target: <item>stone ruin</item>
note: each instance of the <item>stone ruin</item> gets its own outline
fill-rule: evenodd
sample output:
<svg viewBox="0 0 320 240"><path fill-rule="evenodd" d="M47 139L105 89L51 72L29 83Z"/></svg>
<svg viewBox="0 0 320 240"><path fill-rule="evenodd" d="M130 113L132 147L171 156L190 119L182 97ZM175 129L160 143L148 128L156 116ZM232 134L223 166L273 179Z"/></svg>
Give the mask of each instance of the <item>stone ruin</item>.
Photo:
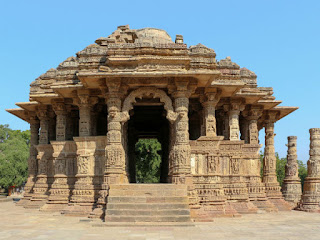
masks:
<svg viewBox="0 0 320 240"><path fill-rule="evenodd" d="M29 123L31 132L29 167L29 174L24 197L19 204L27 208L38 208L42 211L58 211L67 215L77 215L103 219L107 222L164 221L168 222L197 220L206 221L218 216L235 216L247 213L255 213L259 210L272 211L292 209L292 203L297 204L299 192L294 138L289 139L287 172L283 197L276 175L276 163L274 143L274 123L298 108L277 106L282 102L274 98L272 88L258 87L255 73L232 62L230 56L217 62L215 51L201 44L189 47L184 43L182 35L176 35L175 43L164 30L149 28L134 30L125 25L120 27L108 37L103 37L60 64L56 69L52 68L31 83L29 102L16 103L20 108L6 110ZM156 138L162 144L160 184L136 184L136 170L134 145L140 138ZM310 176L306 181L303 208L314 208L313 203L320 199L312 190L319 185L318 170L309 170ZM259 130L265 129L265 146L263 164L263 178L260 177L260 157ZM308 165L310 169L316 169L318 152L314 149ZM316 148L319 131L313 131L312 145Z"/></svg>

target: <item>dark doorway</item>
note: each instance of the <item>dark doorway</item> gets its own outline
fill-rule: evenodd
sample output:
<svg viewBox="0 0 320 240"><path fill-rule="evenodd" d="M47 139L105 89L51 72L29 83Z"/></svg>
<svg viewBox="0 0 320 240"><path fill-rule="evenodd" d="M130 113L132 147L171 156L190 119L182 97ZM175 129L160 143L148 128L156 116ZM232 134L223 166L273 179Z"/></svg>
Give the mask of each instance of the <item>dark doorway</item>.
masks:
<svg viewBox="0 0 320 240"><path fill-rule="evenodd" d="M166 112L163 106L160 102L156 102L154 98L151 103L149 99L147 103L142 100L136 103L131 113L130 112L131 117L128 123L127 133L128 135L128 167L130 183L164 183L168 182L169 140L170 131L169 130L169 123L166 118Z"/></svg>

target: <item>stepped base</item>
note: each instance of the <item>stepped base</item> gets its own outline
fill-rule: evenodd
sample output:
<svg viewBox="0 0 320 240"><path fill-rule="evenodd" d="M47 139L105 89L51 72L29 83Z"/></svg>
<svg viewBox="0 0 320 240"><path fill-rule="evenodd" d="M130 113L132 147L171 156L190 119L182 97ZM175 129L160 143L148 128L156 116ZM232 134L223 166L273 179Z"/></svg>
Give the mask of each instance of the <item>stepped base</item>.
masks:
<svg viewBox="0 0 320 240"><path fill-rule="evenodd" d="M68 204L61 212L61 214L68 216L86 217L88 217L91 212L93 211L94 207L94 205L90 204Z"/></svg>
<svg viewBox="0 0 320 240"><path fill-rule="evenodd" d="M229 205L239 214L254 214L258 212L258 208L251 202L242 202L238 201L236 202L228 202Z"/></svg>
<svg viewBox="0 0 320 240"><path fill-rule="evenodd" d="M24 206L24 208L31 209L39 209L46 204L47 200L45 199L37 200L39 199L34 200L36 199L31 199L31 200L27 202Z"/></svg>
<svg viewBox="0 0 320 240"><path fill-rule="evenodd" d="M251 202L260 210L267 212L278 212L278 208L270 201L266 199L267 200L256 200Z"/></svg>
<svg viewBox="0 0 320 240"><path fill-rule="evenodd" d="M55 204L51 203L47 203L41 207L40 210L40 211L47 212L60 212L64 210L68 205L69 204L64 203L60 204L54 203Z"/></svg>
<svg viewBox="0 0 320 240"><path fill-rule="evenodd" d="M284 200L285 199L280 198L278 199L269 199L272 204L279 210L277 211L291 211L292 209L292 205Z"/></svg>

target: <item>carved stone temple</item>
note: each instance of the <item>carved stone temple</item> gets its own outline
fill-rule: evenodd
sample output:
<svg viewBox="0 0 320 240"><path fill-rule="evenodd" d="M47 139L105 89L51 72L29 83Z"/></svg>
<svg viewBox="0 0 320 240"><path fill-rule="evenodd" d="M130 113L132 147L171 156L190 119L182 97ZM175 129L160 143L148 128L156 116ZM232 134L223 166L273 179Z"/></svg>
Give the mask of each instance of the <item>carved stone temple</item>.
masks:
<svg viewBox="0 0 320 240"><path fill-rule="evenodd" d="M120 26L109 37L101 37L92 44L48 71L31 83L29 102L16 103L19 108L6 110L30 123L31 133L29 171L24 198L19 204L27 208L39 208L44 211L59 211L64 214L103 218L106 222L129 221L177 221L206 220L218 216L234 216L247 213L255 213L260 209L267 211L289 210L292 206L284 200L276 175L276 163L274 143L274 124L298 108L278 106L281 102L273 97L273 89L269 87L258 87L255 73L232 62L230 56L217 62L215 51L201 44L189 47L184 43L182 35L176 35L175 41L163 30L151 28L134 30L127 26ZM136 184L135 143L142 138L156 138L162 144L160 184ZM260 177L260 147L258 133L264 128L265 134L265 146L263 164L263 178ZM310 185L313 180L309 178Z"/></svg>

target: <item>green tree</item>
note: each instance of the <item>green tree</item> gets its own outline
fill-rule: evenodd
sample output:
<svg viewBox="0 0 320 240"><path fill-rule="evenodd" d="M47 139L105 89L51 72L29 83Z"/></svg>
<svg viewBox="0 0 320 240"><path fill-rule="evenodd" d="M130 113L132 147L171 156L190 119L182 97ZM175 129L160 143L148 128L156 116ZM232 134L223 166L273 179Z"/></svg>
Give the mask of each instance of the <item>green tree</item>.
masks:
<svg viewBox="0 0 320 240"><path fill-rule="evenodd" d="M136 179L138 183L158 183L160 180L160 173L161 157L159 153L158 153L161 149L161 144L155 139L139 139L135 146L135 150L136 152L135 156L136 166Z"/></svg>
<svg viewBox="0 0 320 240"><path fill-rule="evenodd" d="M8 125L0 125L0 187L7 189L10 186L19 186L23 184L26 180L28 175L28 166L27 162L29 155L30 130L25 131L15 130L10 129Z"/></svg>
<svg viewBox="0 0 320 240"><path fill-rule="evenodd" d="M306 164L305 164L300 160L298 160L298 164L299 168L298 170L300 179L301 179L302 189L303 189L304 182L306 177L307 177L307 168Z"/></svg>

